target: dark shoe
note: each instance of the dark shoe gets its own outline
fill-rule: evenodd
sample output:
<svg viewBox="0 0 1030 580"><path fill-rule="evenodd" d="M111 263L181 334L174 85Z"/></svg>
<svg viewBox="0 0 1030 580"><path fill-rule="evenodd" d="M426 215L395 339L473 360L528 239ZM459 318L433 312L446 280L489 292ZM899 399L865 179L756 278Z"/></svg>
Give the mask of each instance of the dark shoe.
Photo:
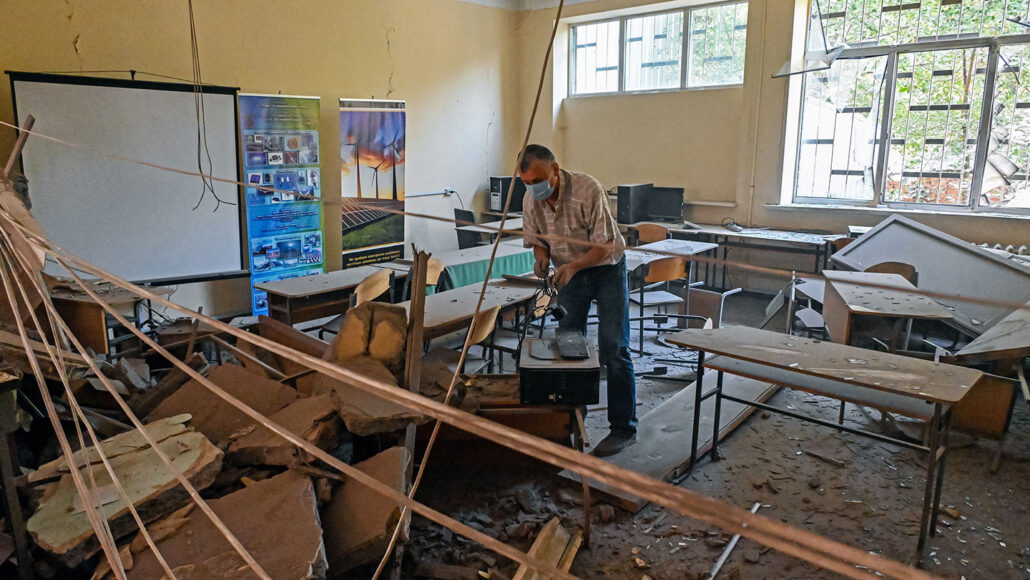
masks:
<svg viewBox="0 0 1030 580"><path fill-rule="evenodd" d="M636 438L636 433L627 431L617 430L612 430L603 440L596 445L591 453L597 457L606 457L616 454L635 442Z"/></svg>

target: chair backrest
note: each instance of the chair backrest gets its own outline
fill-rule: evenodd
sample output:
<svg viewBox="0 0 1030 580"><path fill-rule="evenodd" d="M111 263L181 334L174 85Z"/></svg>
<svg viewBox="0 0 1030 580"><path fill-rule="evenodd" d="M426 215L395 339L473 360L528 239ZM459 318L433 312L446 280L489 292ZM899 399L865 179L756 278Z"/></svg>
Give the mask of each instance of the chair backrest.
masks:
<svg viewBox="0 0 1030 580"><path fill-rule="evenodd" d="M670 236L669 229L664 226L656 224L645 223L634 226L637 231L638 244L645 244L668 239Z"/></svg>
<svg viewBox="0 0 1030 580"><path fill-rule="evenodd" d="M725 300L728 295L740 292L739 288L724 293L698 288L689 288L689 303L688 314L708 318L712 323L712 328L717 328L721 326ZM692 328L699 328L703 326L702 321L690 319L687 325Z"/></svg>
<svg viewBox="0 0 1030 580"><path fill-rule="evenodd" d="M850 238L847 237L843 238L839 238L831 242L831 246L833 247L833 251L836 252L841 250L851 243L855 241L855 238Z"/></svg>
<svg viewBox="0 0 1030 580"><path fill-rule="evenodd" d="M678 280L686 277L686 267L687 261L685 257L670 257L657 260L648 264L646 276L644 282L650 284Z"/></svg>
<svg viewBox="0 0 1030 580"><path fill-rule="evenodd" d="M444 263L438 259L434 258L429 258L427 265L427 273L426 282L427 286L436 286L439 282L440 277L445 268Z"/></svg>
<svg viewBox="0 0 1030 580"><path fill-rule="evenodd" d="M488 338L494 330L500 306L494 306L489 309L481 311L474 317L469 330L471 337L470 344L479 344Z"/></svg>
<svg viewBox="0 0 1030 580"><path fill-rule="evenodd" d="M369 276L364 280L355 288L352 307L377 299L391 289L393 278L393 270L385 268Z"/></svg>
<svg viewBox="0 0 1030 580"><path fill-rule="evenodd" d="M903 277L915 286L918 282L918 273L914 266L906 263L898 262L883 262L869 267L864 271L868 273L874 273L897 274Z"/></svg>
<svg viewBox="0 0 1030 580"><path fill-rule="evenodd" d="M483 235L477 232L462 230L457 228L476 222L474 212L464 209L454 208L455 221L463 222L455 224L458 245L459 249L465 249L478 246L483 240Z"/></svg>

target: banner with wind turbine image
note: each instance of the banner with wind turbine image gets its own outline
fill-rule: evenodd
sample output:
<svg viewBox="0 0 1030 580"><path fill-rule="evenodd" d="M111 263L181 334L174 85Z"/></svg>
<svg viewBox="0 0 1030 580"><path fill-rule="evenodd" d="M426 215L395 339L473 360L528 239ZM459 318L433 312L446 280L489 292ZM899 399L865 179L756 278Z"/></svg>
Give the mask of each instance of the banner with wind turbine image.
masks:
<svg viewBox="0 0 1030 580"><path fill-rule="evenodd" d="M404 238L404 211L405 138L406 114L405 101L361 100L340 99L341 209L343 268L399 259L403 256Z"/></svg>

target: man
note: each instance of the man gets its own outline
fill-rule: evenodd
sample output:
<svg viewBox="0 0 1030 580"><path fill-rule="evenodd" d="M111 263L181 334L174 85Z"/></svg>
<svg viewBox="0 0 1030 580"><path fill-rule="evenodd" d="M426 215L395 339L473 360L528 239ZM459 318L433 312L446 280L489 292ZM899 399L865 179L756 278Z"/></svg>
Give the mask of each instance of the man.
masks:
<svg viewBox="0 0 1030 580"><path fill-rule="evenodd" d="M598 181L589 175L562 170L549 149L540 145L529 145L525 150L518 172L526 187L523 208L524 245L534 249L536 276L546 278L551 262L558 266L553 281L559 289L558 300L567 313L559 322L559 329L586 332L586 322L592 300L597 300L599 356L607 368L608 413L611 432L592 452L597 456L612 455L635 441L637 424L634 369L629 350L629 313L627 273L624 257L625 242L612 215L607 193ZM537 234L551 237L538 239Z"/></svg>

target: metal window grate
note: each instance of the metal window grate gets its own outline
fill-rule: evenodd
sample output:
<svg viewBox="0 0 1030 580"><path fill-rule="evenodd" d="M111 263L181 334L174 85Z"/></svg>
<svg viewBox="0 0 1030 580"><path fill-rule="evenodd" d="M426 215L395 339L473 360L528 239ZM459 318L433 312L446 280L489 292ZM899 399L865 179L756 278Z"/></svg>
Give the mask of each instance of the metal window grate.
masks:
<svg viewBox="0 0 1030 580"><path fill-rule="evenodd" d="M743 82L744 64L744 47L746 43L746 37L748 6L747 1L695 8L689 11L690 36L688 75L688 86L697 87L718 85L739 84Z"/></svg>

